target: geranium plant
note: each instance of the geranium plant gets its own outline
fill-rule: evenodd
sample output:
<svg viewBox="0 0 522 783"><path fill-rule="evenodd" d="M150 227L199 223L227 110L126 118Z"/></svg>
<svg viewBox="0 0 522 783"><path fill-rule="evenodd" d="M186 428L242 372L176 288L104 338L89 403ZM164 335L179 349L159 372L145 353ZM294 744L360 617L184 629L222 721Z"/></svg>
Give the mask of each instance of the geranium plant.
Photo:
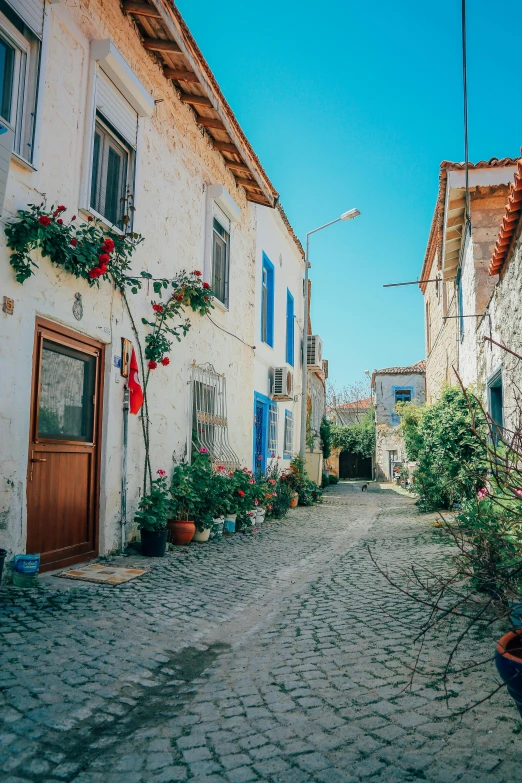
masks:
<svg viewBox="0 0 522 783"><path fill-rule="evenodd" d="M142 497L135 518L141 530L158 531L166 530L167 522L171 515L171 500L165 470L160 470L157 472L160 477L152 481L150 492Z"/></svg>

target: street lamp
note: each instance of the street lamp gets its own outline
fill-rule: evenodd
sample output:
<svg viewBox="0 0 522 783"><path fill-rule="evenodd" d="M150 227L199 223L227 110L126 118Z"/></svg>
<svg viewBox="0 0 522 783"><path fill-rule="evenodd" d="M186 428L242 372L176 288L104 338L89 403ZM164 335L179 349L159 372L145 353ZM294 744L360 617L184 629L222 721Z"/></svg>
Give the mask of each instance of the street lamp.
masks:
<svg viewBox="0 0 522 783"><path fill-rule="evenodd" d="M340 221L347 221L360 215L360 211L354 208L341 214L341 216L311 231L306 234L305 270L304 283L304 313L303 336L302 388L301 432L300 445L300 454L304 464L306 449L306 429L307 407L307 390L308 322L308 310L309 306L308 283L309 253L309 237L314 234Z"/></svg>

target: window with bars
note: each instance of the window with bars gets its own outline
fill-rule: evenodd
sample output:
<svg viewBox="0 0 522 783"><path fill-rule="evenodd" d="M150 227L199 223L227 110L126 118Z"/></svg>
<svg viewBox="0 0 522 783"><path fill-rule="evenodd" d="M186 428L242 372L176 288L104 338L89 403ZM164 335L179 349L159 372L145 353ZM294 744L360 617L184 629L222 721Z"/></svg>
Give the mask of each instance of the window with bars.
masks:
<svg viewBox="0 0 522 783"><path fill-rule="evenodd" d="M214 216L213 221L212 260L212 287L215 297L228 308L229 300L229 275L230 253L230 234L218 219Z"/></svg>
<svg viewBox="0 0 522 783"><path fill-rule="evenodd" d="M293 451L293 415L291 411L285 410L284 433L284 444L283 457L288 459L292 457Z"/></svg>
<svg viewBox="0 0 522 783"><path fill-rule="evenodd" d="M97 114L94 136L92 166L90 206L112 224L123 227L122 221L125 210L125 198L131 159L130 149L109 127L103 120L101 116Z"/></svg>
<svg viewBox="0 0 522 783"><path fill-rule="evenodd" d="M277 403L271 403L269 411L269 422L268 445L269 456L273 458L277 457L278 443L278 410Z"/></svg>

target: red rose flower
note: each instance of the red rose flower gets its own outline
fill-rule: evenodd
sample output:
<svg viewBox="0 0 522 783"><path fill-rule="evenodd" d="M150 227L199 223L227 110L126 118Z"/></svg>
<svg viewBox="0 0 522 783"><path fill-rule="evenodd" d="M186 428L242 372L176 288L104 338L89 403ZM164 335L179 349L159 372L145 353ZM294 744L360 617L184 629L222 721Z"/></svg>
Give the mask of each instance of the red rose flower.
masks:
<svg viewBox="0 0 522 783"><path fill-rule="evenodd" d="M206 296L204 297L204 301L209 301L210 297Z"/></svg>
<svg viewBox="0 0 522 783"><path fill-rule="evenodd" d="M105 254L100 254L98 257L100 264L105 265L109 263L110 261L110 257L108 254L104 253Z"/></svg>
<svg viewBox="0 0 522 783"><path fill-rule="evenodd" d="M43 226L49 226L51 220L48 216L44 215L42 215L38 218L38 222Z"/></svg>
<svg viewBox="0 0 522 783"><path fill-rule="evenodd" d="M58 223L56 224L63 225L63 219L58 219L56 222Z"/></svg>
<svg viewBox="0 0 522 783"><path fill-rule="evenodd" d="M156 362L152 360L148 362L148 368L151 370L153 370L157 368L157 362Z"/></svg>
<svg viewBox="0 0 522 783"><path fill-rule="evenodd" d="M60 205L58 205L57 210L57 212L62 212L67 210L66 206Z"/></svg>
<svg viewBox="0 0 522 783"><path fill-rule="evenodd" d="M210 289L210 286L208 282L204 282L202 285L203 288L207 290Z"/></svg>
<svg viewBox="0 0 522 783"><path fill-rule="evenodd" d="M169 357L165 357L161 360L161 364L164 366L166 366L170 364L170 360Z"/></svg>
<svg viewBox="0 0 522 783"><path fill-rule="evenodd" d="M162 313L164 310L163 306L159 304L153 304L152 307L154 311L158 313Z"/></svg>
<svg viewBox="0 0 522 783"><path fill-rule="evenodd" d="M71 219L71 221L73 221L77 219L77 216L75 215L73 215Z"/></svg>
<svg viewBox="0 0 522 783"><path fill-rule="evenodd" d="M91 216L87 216L89 217L87 218L89 222L91 222L95 219Z"/></svg>
<svg viewBox="0 0 522 783"><path fill-rule="evenodd" d="M103 243L102 249L106 252L109 253L113 251L115 246L114 241L110 238L106 238Z"/></svg>
<svg viewBox="0 0 522 783"><path fill-rule="evenodd" d="M177 301L183 301L183 296L181 295L174 295L173 298Z"/></svg>
<svg viewBox="0 0 522 783"><path fill-rule="evenodd" d="M202 275L201 271L197 270L196 269L193 273L193 275L198 276L198 277Z"/></svg>
<svg viewBox="0 0 522 783"><path fill-rule="evenodd" d="M77 239L73 238L71 241L71 245L74 247L76 247L77 243Z"/></svg>
<svg viewBox="0 0 522 783"><path fill-rule="evenodd" d="M96 267L89 270L89 277L92 279L98 278L100 275L100 271L98 267Z"/></svg>
<svg viewBox="0 0 522 783"><path fill-rule="evenodd" d="M244 497L245 496L245 492L242 490L240 490L239 489L238 494L240 497Z"/></svg>

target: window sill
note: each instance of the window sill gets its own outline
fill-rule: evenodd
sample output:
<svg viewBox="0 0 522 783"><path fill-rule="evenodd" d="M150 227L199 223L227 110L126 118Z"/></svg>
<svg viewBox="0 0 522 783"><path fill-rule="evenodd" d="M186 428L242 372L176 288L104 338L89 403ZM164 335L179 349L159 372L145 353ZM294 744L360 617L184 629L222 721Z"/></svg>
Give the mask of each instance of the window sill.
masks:
<svg viewBox="0 0 522 783"><path fill-rule="evenodd" d="M37 168L31 163L13 151L11 154L11 161L19 166L24 169L30 172L36 172Z"/></svg>
<svg viewBox="0 0 522 783"><path fill-rule="evenodd" d="M212 298L212 303L214 306L214 308L222 312L227 313L229 312L229 308L218 299L215 297Z"/></svg>
<svg viewBox="0 0 522 783"><path fill-rule="evenodd" d="M101 215L91 208L79 208L79 214L87 219L90 217L94 218L101 223L118 235L123 236L124 232Z"/></svg>
<svg viewBox="0 0 522 783"><path fill-rule="evenodd" d="M291 460L292 456L290 454L286 455L284 453L283 458L285 460Z"/></svg>

